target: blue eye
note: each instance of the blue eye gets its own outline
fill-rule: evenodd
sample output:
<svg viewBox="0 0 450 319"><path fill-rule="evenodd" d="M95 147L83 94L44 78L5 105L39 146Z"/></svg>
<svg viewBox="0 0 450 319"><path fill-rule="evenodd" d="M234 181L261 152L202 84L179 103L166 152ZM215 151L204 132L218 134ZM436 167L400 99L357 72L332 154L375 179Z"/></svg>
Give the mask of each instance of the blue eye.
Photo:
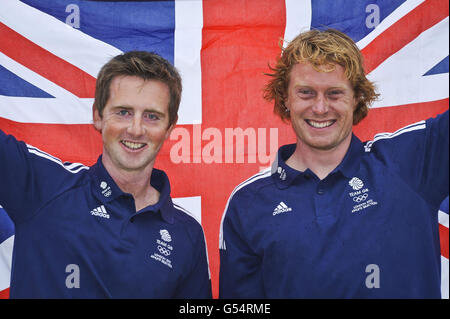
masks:
<svg viewBox="0 0 450 319"><path fill-rule="evenodd" d="M124 109L120 110L116 113L121 116L125 116L130 115L130 112L128 110Z"/></svg>
<svg viewBox="0 0 450 319"><path fill-rule="evenodd" d="M312 89L306 88L301 88L297 90L299 96L303 98L309 98L315 95L315 93Z"/></svg>
<svg viewBox="0 0 450 319"><path fill-rule="evenodd" d="M145 119L146 118L150 120L159 120L159 116L153 113L146 113L145 115Z"/></svg>
<svg viewBox="0 0 450 319"><path fill-rule="evenodd" d="M335 99L339 97L339 96L343 94L344 93L340 90L333 90L329 92L328 91L328 96Z"/></svg>

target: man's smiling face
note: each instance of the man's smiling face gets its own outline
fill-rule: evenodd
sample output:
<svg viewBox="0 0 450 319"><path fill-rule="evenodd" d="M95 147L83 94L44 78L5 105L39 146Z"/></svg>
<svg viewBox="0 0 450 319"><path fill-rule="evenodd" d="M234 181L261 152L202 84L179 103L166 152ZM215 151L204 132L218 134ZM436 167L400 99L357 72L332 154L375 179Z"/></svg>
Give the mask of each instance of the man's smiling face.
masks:
<svg viewBox="0 0 450 319"><path fill-rule="evenodd" d="M353 123L353 113L356 106L356 102L353 89L349 81L345 76L343 67L339 65L335 65L334 71L318 72L310 63L298 63L291 69L288 91L288 95L285 105L289 109L290 113L291 122L299 143L304 147L317 150L332 150L344 144L349 145L351 139L351 135Z"/></svg>
<svg viewBox="0 0 450 319"><path fill-rule="evenodd" d="M169 114L168 110L170 98L168 86L163 82L155 80L146 80L133 76L122 76L114 78L111 82L109 98L101 116L98 111L94 110L94 127L101 132L103 141L103 161L106 166L111 165L115 170L128 171L142 171L149 166L153 167L155 158L164 142L169 136L174 125L169 127Z"/></svg>

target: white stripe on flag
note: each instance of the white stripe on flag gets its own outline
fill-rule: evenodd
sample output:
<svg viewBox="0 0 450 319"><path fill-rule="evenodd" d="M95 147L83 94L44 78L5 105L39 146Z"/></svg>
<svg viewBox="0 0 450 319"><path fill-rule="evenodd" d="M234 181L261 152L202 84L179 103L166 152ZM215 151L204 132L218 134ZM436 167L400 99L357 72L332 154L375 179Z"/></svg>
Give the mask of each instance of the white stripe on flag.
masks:
<svg viewBox="0 0 450 319"><path fill-rule="evenodd" d="M92 109L93 99L85 98L87 99L71 99L69 103L67 99L53 98L34 98L26 97L0 96L0 117L14 121L24 123L62 124L92 124Z"/></svg>
<svg viewBox="0 0 450 319"><path fill-rule="evenodd" d="M4 67L21 78L33 85L48 93L56 98L63 98L69 95L73 98L75 98L75 95L38 74L24 66L18 63L14 60L4 54L0 51L0 65Z"/></svg>
<svg viewBox="0 0 450 319"><path fill-rule="evenodd" d="M441 255L441 295L442 299L449 299L449 260Z"/></svg>
<svg viewBox="0 0 450 319"><path fill-rule="evenodd" d="M10 287L11 266L12 262L12 256L14 241L15 236L13 234L11 237L0 243L0 291Z"/></svg>
<svg viewBox="0 0 450 319"><path fill-rule="evenodd" d="M202 124L202 99L201 66L201 58L200 56L202 44L203 12L202 1L194 0L175 0L175 21L174 64L180 73L183 83L183 90L178 117L178 124Z"/></svg>
<svg viewBox="0 0 450 319"><path fill-rule="evenodd" d="M195 196L191 197L183 197L173 198L173 203L179 206L184 209L185 212L193 217L197 220L197 222L201 224L201 196Z"/></svg>
<svg viewBox="0 0 450 319"><path fill-rule="evenodd" d="M96 77L101 67L111 58L123 52L108 44L94 38L78 30L51 16L17 0L0 0L0 21L20 34L46 50L67 61L94 77Z"/></svg>
<svg viewBox="0 0 450 319"><path fill-rule="evenodd" d="M438 219L440 224L447 228L449 228L449 214L446 213L440 210L438 212Z"/></svg>
<svg viewBox="0 0 450 319"><path fill-rule="evenodd" d="M0 95L0 116L13 121L25 123L67 124L88 124L92 123L92 109L93 99L80 99L68 91L27 68L0 52L0 64L7 69L21 78L55 97L53 98L39 98L8 96Z"/></svg>
<svg viewBox="0 0 450 319"><path fill-rule="evenodd" d="M312 13L311 4L311 0L285 0L286 14L286 25L284 35L284 40L289 42L295 38L299 33L309 30L311 26ZM285 42L283 46L284 47L286 46L286 42Z"/></svg>
<svg viewBox="0 0 450 319"><path fill-rule="evenodd" d="M357 42L357 46L361 49L365 47L371 42L378 36L399 20L406 15L415 8L426 0L408 0L403 3L377 25L375 29L362 39Z"/></svg>
<svg viewBox="0 0 450 319"><path fill-rule="evenodd" d="M449 55L449 19L448 17L422 33L415 39L387 59L368 75L368 78L376 84L381 95L380 100L375 102L372 107L384 107L440 100L449 97L449 80L448 73L423 76L429 70Z"/></svg>

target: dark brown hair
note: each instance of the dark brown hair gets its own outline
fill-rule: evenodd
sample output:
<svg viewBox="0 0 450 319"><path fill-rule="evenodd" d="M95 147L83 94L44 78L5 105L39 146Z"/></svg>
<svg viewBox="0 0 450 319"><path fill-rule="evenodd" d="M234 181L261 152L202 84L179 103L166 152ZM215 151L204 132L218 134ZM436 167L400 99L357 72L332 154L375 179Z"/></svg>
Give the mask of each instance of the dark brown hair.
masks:
<svg viewBox="0 0 450 319"><path fill-rule="evenodd" d="M116 56L103 66L98 75L96 83L94 106L102 117L103 110L110 96L110 86L113 79L118 76L136 76L145 80L157 80L163 82L168 86L170 94L169 111L169 126L173 124L177 121L177 115L179 106L181 99L182 87L181 78L175 67L169 62L157 54L143 51L131 51L126 53Z"/></svg>

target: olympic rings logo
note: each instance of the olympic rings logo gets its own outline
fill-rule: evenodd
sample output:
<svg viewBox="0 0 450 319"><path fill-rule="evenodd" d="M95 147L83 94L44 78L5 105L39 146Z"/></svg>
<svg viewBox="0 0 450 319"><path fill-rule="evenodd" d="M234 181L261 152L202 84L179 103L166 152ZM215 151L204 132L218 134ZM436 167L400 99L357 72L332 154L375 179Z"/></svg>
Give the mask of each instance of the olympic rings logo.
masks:
<svg viewBox="0 0 450 319"><path fill-rule="evenodd" d="M367 199L368 195L366 192L365 194L364 194L357 196L353 197L353 201L354 201L358 203L363 201Z"/></svg>
<svg viewBox="0 0 450 319"><path fill-rule="evenodd" d="M161 246L159 246L157 247L159 252L164 255L167 256L168 256L172 253L169 250Z"/></svg>

